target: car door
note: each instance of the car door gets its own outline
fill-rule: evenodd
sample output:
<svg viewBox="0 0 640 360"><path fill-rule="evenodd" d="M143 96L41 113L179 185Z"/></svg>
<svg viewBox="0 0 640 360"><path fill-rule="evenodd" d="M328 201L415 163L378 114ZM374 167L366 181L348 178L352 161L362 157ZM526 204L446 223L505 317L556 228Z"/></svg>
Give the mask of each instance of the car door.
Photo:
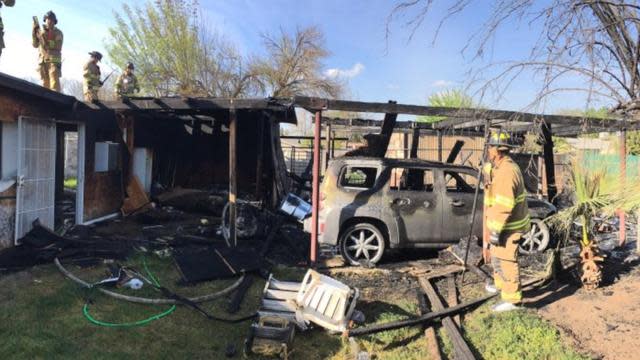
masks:
<svg viewBox="0 0 640 360"><path fill-rule="evenodd" d="M461 239L469 235L472 212L475 193L475 185L477 182L477 172L465 169L444 169L442 173L444 179L443 200L443 240L446 242L457 242ZM480 238L482 234L483 194L482 188L480 190L476 205L476 210L473 233Z"/></svg>
<svg viewBox="0 0 640 360"><path fill-rule="evenodd" d="M400 242L406 246L410 246L426 242L440 242L442 227L442 198L437 189L434 169L413 167L394 167L391 172L387 190L387 198L398 228Z"/></svg>

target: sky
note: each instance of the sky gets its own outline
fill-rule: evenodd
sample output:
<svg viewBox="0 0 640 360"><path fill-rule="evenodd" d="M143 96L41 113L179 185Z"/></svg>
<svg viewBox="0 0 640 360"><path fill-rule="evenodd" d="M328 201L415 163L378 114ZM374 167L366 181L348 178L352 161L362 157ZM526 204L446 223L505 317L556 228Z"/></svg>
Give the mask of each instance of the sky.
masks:
<svg viewBox="0 0 640 360"><path fill-rule="evenodd" d="M426 104L428 95L451 88L460 88L467 84L469 70L480 65L471 61L472 54L461 52L470 36L479 31L490 10L489 1L477 1L466 11L448 21L441 30L437 39L433 42L438 16L429 17L409 41L410 31L404 27L402 18L394 21L388 41L385 37L386 20L397 1L369 0L199 0L208 24L235 44L245 54L259 54L263 51L261 34L280 31L293 32L297 28L316 25L324 32L327 46L331 54L324 62L326 76L338 76L348 84L348 98L363 101L395 101L408 104ZM54 10L59 20L58 26L64 34L62 78L82 79L82 65L87 61L89 51L96 50L106 54L104 43L108 40L108 28L114 26L113 11L121 11L124 2L132 6L143 5L147 0L114 0L104 1L68 0L17 0L14 7L0 9L5 26L5 48L0 59L0 71L20 78L37 79L37 50L31 47L32 15L41 18L48 10ZM501 30L491 45L491 61L523 59L537 38L539 24L508 22ZM483 99L484 106L507 110L523 110L533 99L538 83L529 75L517 80L501 100ZM550 113L569 108L584 108L585 100L582 94L565 94L549 100L544 108L536 110ZM435 1L434 14L441 13L449 1ZM102 73L107 73L121 64L112 64L105 58Z"/></svg>

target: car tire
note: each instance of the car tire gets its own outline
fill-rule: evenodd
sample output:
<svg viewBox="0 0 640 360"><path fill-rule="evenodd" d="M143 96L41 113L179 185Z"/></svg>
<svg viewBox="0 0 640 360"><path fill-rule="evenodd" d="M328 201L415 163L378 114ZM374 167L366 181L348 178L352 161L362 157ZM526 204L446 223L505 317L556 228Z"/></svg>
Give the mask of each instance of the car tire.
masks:
<svg viewBox="0 0 640 360"><path fill-rule="evenodd" d="M522 239L519 244L519 252L526 255L531 254L544 252L549 245L551 236L550 235L550 230L547 224L541 219L533 218L535 219L531 219L531 229L528 233L524 234Z"/></svg>
<svg viewBox="0 0 640 360"><path fill-rule="evenodd" d="M349 264L355 266L368 266L375 265L381 259L385 249L385 238L381 231L374 225L370 223L363 222L348 226L341 234L339 244L340 252L344 260Z"/></svg>

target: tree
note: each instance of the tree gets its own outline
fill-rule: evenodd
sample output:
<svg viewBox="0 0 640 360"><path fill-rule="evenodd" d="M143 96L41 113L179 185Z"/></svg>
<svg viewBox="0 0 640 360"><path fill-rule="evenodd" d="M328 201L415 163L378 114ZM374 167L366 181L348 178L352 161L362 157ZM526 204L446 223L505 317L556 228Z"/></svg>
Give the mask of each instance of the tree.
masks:
<svg viewBox="0 0 640 360"><path fill-rule="evenodd" d="M312 95L336 97L342 92L342 85L338 80L322 75L322 60L329 55L322 32L315 26L297 30L294 36L287 35L282 29L278 35L272 34L263 35L263 39L268 55L264 58L255 60L251 71L267 94L274 97L287 97L297 95Z"/></svg>
<svg viewBox="0 0 640 360"><path fill-rule="evenodd" d="M82 81L75 79L65 79L61 82L62 86L62 93L69 95L76 97L78 100L82 100L84 96L83 93L83 86Z"/></svg>
<svg viewBox="0 0 640 360"><path fill-rule="evenodd" d="M438 92L430 95L428 99L428 105L435 107L465 108L472 108L476 106L473 100L473 98L468 95L461 89L451 89ZM416 120L418 122L422 122L431 123L440 121L446 119L446 117L436 116L418 116Z"/></svg>
<svg viewBox="0 0 640 360"><path fill-rule="evenodd" d="M251 77L247 72L249 67L233 45L203 23L197 1L159 0L152 2L147 2L144 7L132 8L125 3L122 8L122 14L115 13L116 25L109 29L110 39L106 45L110 57L115 63L124 65L128 61L134 61L143 92L159 96L216 96L239 97L252 92Z"/></svg>
<svg viewBox="0 0 640 360"><path fill-rule="evenodd" d="M473 51L473 60L486 59L492 41L503 24L513 21L519 21L528 25L534 23L541 25L538 40L527 58L483 66L474 76L475 80L484 78L478 91L483 97L489 89L497 89L497 96L501 96L518 77L532 73L541 79L538 91L530 106L538 105L545 99L560 92L585 92L587 104L595 100L607 101L614 110L622 114L632 114L640 110L640 19L638 15L639 6L635 1L615 0L549 0L544 4L531 0L499 0L494 3L492 11L483 28L471 35L463 51ZM401 0L388 17L387 30L391 29L398 15L409 13L410 19L404 25L410 28L411 37L431 13L433 0ZM468 9L471 3L485 5L484 0L455 0L440 19L434 42L441 27L454 16ZM585 86L566 86L564 81L570 77L580 77Z"/></svg>

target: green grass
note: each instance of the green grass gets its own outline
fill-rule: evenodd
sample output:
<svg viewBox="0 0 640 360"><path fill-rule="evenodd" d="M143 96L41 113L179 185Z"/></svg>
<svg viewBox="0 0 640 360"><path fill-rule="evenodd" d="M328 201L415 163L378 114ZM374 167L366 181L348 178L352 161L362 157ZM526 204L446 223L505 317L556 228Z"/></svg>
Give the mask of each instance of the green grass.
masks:
<svg viewBox="0 0 640 360"><path fill-rule="evenodd" d="M64 187L67 188L72 189L76 189L77 187L77 179L75 178L69 178L64 180Z"/></svg>
<svg viewBox="0 0 640 360"><path fill-rule="evenodd" d="M495 315L490 313L486 306L474 313L466 325L466 334L483 358L489 360L505 360L509 359L532 360L544 359L565 360L590 359L577 353L565 344L558 330L551 324L541 318L531 311L522 311L506 313Z"/></svg>
<svg viewBox="0 0 640 360"><path fill-rule="evenodd" d="M224 358L224 349L231 343L240 354L250 323L230 324L208 320L193 310L180 306L169 316L142 327L128 328L106 328L91 324L81 315L86 296L90 296L93 302L90 306L91 315L102 321L130 322L142 319L166 310L168 306L139 305L115 300L98 293L90 293L63 277L53 265L47 265L16 275L0 276L0 334L4 335L0 347L0 359L17 358L39 359L59 358L136 359L140 358L163 359L167 358L216 359ZM465 335L474 349L486 359L583 359L563 343L558 331L533 313L527 312L494 316L488 313L487 306L483 306L464 321ZM353 345L339 335L316 329L296 334L291 359L354 359L354 350L366 351L381 360L428 359L423 331L418 327L393 330L356 339ZM148 256L148 266L163 285L186 296L212 292L226 287L235 280L214 281L199 285L186 287L176 285L179 276L171 260ZM407 318L418 314L416 300L404 299L393 303L378 301L360 301L357 308L365 313L368 325ZM263 279L253 283L237 317L250 314L257 308L264 284ZM300 280L306 270L297 268L277 267L273 270L276 277L283 280ZM87 281L95 281L104 277L104 266L88 269L68 268ZM227 300L222 299L202 305L206 310L218 316L228 316L225 311ZM117 290L126 293L157 298L157 293L149 287L136 291ZM452 355L451 345L441 329L439 333L445 354ZM142 271L141 257L135 257L127 263Z"/></svg>

